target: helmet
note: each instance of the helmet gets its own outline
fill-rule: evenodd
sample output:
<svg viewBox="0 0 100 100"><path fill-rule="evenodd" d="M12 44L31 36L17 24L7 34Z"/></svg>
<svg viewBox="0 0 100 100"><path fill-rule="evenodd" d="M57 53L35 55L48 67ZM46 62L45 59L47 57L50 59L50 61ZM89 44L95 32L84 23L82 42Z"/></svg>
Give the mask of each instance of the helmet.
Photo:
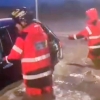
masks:
<svg viewBox="0 0 100 100"><path fill-rule="evenodd" d="M92 8L88 10L87 9L86 14L89 19L89 22L92 22L98 20L98 13L96 9L97 8Z"/></svg>
<svg viewBox="0 0 100 100"><path fill-rule="evenodd" d="M32 11L28 11L26 7L24 7L20 9L15 9L11 14L11 16L15 22L21 24L21 21L25 21L27 24L31 22L34 17L34 15Z"/></svg>

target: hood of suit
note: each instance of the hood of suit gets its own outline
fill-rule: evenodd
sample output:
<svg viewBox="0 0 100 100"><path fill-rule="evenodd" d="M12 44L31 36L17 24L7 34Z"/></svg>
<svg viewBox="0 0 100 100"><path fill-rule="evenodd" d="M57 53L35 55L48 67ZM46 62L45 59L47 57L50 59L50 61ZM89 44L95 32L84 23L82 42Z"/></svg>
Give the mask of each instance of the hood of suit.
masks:
<svg viewBox="0 0 100 100"><path fill-rule="evenodd" d="M88 10L87 9L86 14L88 18L88 23L91 23L97 20L98 20L98 13L96 8L92 8Z"/></svg>

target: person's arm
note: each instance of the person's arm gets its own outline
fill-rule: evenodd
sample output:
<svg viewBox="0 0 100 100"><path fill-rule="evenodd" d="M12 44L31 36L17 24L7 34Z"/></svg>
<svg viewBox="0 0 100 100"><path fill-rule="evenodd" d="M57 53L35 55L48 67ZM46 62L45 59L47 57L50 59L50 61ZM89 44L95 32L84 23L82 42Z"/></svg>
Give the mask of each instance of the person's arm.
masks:
<svg viewBox="0 0 100 100"><path fill-rule="evenodd" d="M90 35L92 34L90 29L88 28L90 27L86 27L86 28L77 34L71 35L68 36L68 39L73 40L81 39L82 38L86 38L86 40L89 36Z"/></svg>
<svg viewBox="0 0 100 100"><path fill-rule="evenodd" d="M19 60L20 59L23 52L23 46L24 48L23 44L24 46L24 40L20 37L19 36L16 40L16 41L10 52L10 54L4 58L8 64L9 62L9 60Z"/></svg>

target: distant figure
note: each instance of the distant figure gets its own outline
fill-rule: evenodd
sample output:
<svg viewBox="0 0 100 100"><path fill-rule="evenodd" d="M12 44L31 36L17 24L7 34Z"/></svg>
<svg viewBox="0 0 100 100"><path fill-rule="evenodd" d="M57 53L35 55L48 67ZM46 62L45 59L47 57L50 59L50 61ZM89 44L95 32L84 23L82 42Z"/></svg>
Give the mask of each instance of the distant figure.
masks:
<svg viewBox="0 0 100 100"><path fill-rule="evenodd" d="M100 69L100 22L98 18L98 13L96 9L97 8L92 8L88 10L87 9L86 14L88 18L87 25L84 30L83 30L77 34L73 35L69 35L71 36L67 37L71 40L75 40L79 39L84 38L88 40L88 49L89 47L88 58L90 58L91 59L95 66L93 67L96 69Z"/></svg>

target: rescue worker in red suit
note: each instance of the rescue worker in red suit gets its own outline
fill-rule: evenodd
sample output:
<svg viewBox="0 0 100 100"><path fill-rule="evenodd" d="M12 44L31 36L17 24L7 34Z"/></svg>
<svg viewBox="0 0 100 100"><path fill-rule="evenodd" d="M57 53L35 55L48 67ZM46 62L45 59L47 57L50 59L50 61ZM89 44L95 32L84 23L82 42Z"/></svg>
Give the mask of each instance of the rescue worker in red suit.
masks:
<svg viewBox="0 0 100 100"><path fill-rule="evenodd" d="M88 54L88 58L90 58L94 64L93 68L94 67L96 69L100 69L100 22L98 18L98 13L96 9L94 8L92 8L86 11L86 16L87 14L88 20L87 25L84 30L83 30L77 34L69 36L68 38L72 40L81 39L79 38L84 38L88 40L88 46L89 50Z"/></svg>
<svg viewBox="0 0 100 100"><path fill-rule="evenodd" d="M47 93L47 94L51 94L53 93L52 84L52 78L51 65L51 61L49 48L48 43L48 38L46 34L40 26L40 25L36 23L32 23L32 20L33 18L29 12L24 8L25 9L18 9L12 13L12 17L15 21L16 22L16 26L19 32L19 36L18 36L14 45L9 55L4 58L8 64L11 60L21 59L22 67L22 71L23 79L25 86L26 90L26 94L29 96L38 96Z"/></svg>

